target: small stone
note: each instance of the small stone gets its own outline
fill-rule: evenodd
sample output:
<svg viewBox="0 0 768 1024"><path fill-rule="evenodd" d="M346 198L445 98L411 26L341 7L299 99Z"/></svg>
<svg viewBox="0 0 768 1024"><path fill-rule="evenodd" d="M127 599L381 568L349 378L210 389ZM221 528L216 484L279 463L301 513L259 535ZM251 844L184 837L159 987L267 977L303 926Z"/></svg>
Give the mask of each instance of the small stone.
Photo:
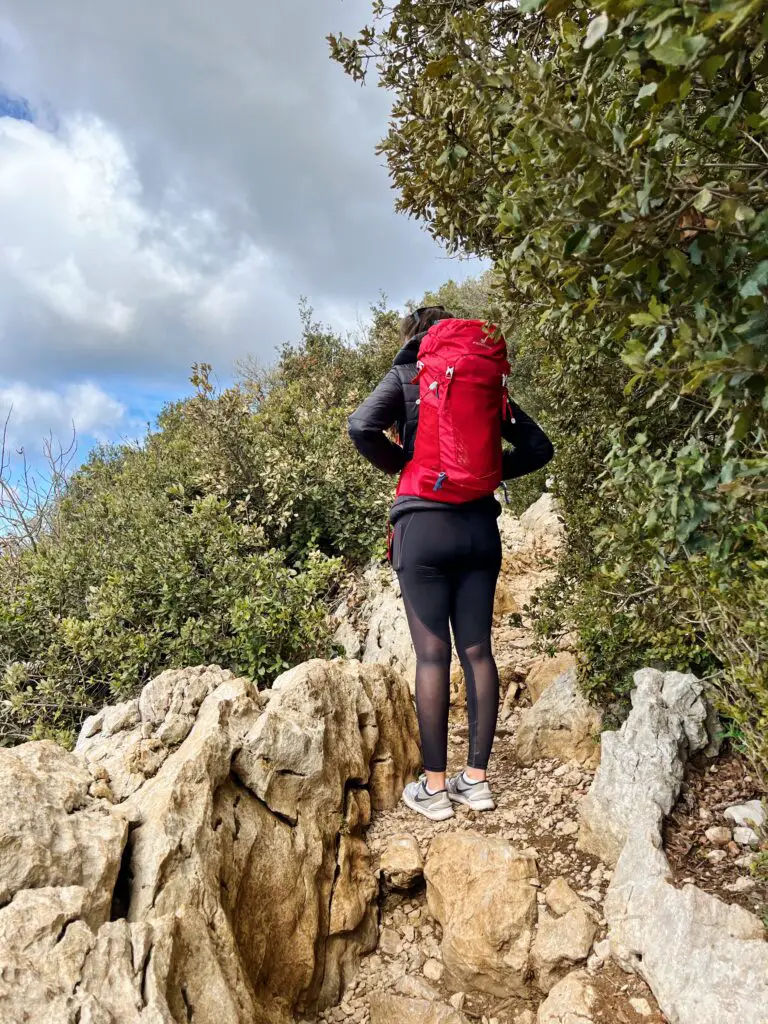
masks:
<svg viewBox="0 0 768 1024"><path fill-rule="evenodd" d="M628 999L630 1004L637 1014L641 1016L647 1017L652 1015L653 1011L650 1005L646 999L638 997Z"/></svg>
<svg viewBox="0 0 768 1024"><path fill-rule="evenodd" d="M411 998L420 999L428 1001L436 1001L440 999L440 995L436 989L423 979L407 974L398 979L393 988L397 993Z"/></svg>
<svg viewBox="0 0 768 1024"><path fill-rule="evenodd" d="M402 929L402 934L404 939L408 942L413 942L415 938L415 929L413 925L407 924Z"/></svg>
<svg viewBox="0 0 768 1024"><path fill-rule="evenodd" d="M718 864L727 859L727 852L721 848L716 850L713 850L707 853L706 860L712 864Z"/></svg>
<svg viewBox="0 0 768 1024"><path fill-rule="evenodd" d="M438 983L442 978L444 972L444 968L440 960L434 959L429 959L425 962L422 970L424 975L427 979Z"/></svg>
<svg viewBox="0 0 768 1024"><path fill-rule="evenodd" d="M750 853L740 857L735 861L735 865L750 871L757 860L757 855L754 853Z"/></svg>
<svg viewBox="0 0 768 1024"><path fill-rule="evenodd" d="M756 883L754 879L743 876L732 883L725 885L725 888L730 892L738 894L750 891L756 887Z"/></svg>
<svg viewBox="0 0 768 1024"><path fill-rule="evenodd" d="M106 800L111 803L116 802L110 785L105 780L98 780L89 786L89 792L92 797Z"/></svg>
<svg viewBox="0 0 768 1024"><path fill-rule="evenodd" d="M724 826L712 826L706 830L705 835L708 842L714 846L725 846L730 842L733 837L730 829Z"/></svg>
<svg viewBox="0 0 768 1024"><path fill-rule="evenodd" d="M595 943L593 950L594 954L602 964L610 959L610 942L608 939L604 939Z"/></svg>
<svg viewBox="0 0 768 1024"><path fill-rule="evenodd" d="M561 826L560 831L562 835L567 836L571 836L576 834L579 830L579 824L574 821L570 821Z"/></svg>
<svg viewBox="0 0 768 1024"><path fill-rule="evenodd" d="M724 813L724 817L738 826L746 826L752 828L761 828L768 823L768 819L764 805L758 800L754 800L743 804L734 805L726 809Z"/></svg>
<svg viewBox="0 0 768 1024"><path fill-rule="evenodd" d="M383 877L391 888L406 890L411 888L423 876L423 860L418 842L414 835L407 834L399 834L392 837L382 855L380 864Z"/></svg>
<svg viewBox="0 0 768 1024"><path fill-rule="evenodd" d="M387 956L394 956L398 953L400 945L400 936L393 930L389 928L384 928L381 932L379 939L378 949Z"/></svg>
<svg viewBox="0 0 768 1024"><path fill-rule="evenodd" d="M759 842L759 838L755 830L749 827L743 826L734 829L733 838L736 843L742 846L746 846L757 845Z"/></svg>
<svg viewBox="0 0 768 1024"><path fill-rule="evenodd" d="M423 952L416 950L410 959L410 968L417 972L421 970L426 962L426 958Z"/></svg>
<svg viewBox="0 0 768 1024"><path fill-rule="evenodd" d="M450 1005L455 1009L460 1012L463 1010L466 1000L466 996L464 992L456 992L451 995L449 999Z"/></svg>
<svg viewBox="0 0 768 1024"><path fill-rule="evenodd" d="M536 1016L532 1010L528 1009L524 1010L514 1018L514 1024L536 1024Z"/></svg>

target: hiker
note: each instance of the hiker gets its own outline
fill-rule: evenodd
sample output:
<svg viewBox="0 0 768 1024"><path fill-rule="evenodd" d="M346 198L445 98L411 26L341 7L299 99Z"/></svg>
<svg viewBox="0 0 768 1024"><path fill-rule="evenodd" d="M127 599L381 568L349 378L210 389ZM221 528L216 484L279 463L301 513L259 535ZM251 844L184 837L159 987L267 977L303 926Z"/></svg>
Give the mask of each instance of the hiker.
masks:
<svg viewBox="0 0 768 1024"><path fill-rule="evenodd" d="M416 655L416 701L425 774L405 787L403 799L410 808L435 821L452 817L454 802L480 811L495 808L486 772L494 739L499 705L499 678L492 652L491 635L495 591L502 558L498 519L502 509L493 494L502 482L541 469L553 456L552 444L538 425L507 395L506 382L509 369L504 339L484 322L456 319L440 305L417 309L401 322L403 346L383 380L349 419L349 433L359 452L379 470L401 476L391 513L390 559L399 580ZM469 724L469 753L466 769L446 781L451 649L450 625L465 675ZM398 428L399 445L386 436L393 424ZM514 447L502 453L502 438Z"/></svg>

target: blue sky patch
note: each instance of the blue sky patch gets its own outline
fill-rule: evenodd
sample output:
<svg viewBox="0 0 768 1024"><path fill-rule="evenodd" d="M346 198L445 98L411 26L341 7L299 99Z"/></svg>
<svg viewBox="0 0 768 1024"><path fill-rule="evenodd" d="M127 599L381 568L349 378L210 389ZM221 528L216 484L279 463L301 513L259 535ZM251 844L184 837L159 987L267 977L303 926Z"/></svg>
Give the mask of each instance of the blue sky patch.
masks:
<svg viewBox="0 0 768 1024"><path fill-rule="evenodd" d="M34 113L28 101L23 98L13 96L6 94L0 90L0 117L9 117L18 120L26 121L34 123L35 119Z"/></svg>

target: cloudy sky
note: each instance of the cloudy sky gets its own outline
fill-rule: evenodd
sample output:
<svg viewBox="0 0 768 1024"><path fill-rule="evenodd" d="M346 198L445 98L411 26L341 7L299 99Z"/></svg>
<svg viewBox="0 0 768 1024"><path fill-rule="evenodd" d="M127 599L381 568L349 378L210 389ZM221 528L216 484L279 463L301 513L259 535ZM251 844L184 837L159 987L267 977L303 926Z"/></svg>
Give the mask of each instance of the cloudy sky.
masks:
<svg viewBox="0 0 768 1024"><path fill-rule="evenodd" d="M380 90L355 86L327 56L326 34L340 29L352 32L369 18L369 0L37 0L4 0L0 22L0 414L13 407L13 442L33 445L47 430L66 435L74 419L83 449L96 440L136 435L165 399L184 393L192 361L212 361L222 381L230 378L236 359L250 353L267 362L279 342L297 337L297 299L306 295L322 319L342 329L354 325L383 290L395 304L477 268L448 260L416 225L393 212L393 194L374 146L385 130L389 98Z"/></svg>

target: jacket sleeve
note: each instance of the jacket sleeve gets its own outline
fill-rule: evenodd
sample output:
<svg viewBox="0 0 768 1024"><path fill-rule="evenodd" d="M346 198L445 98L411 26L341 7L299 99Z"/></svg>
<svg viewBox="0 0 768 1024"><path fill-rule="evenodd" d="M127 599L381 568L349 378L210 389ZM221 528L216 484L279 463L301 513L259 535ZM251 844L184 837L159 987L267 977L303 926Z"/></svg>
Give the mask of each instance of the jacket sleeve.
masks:
<svg viewBox="0 0 768 1024"><path fill-rule="evenodd" d="M394 443L383 432L404 417L404 400L401 382L396 370L391 369L372 393L350 417L348 423L349 435L358 451L377 468L389 474L397 474L405 465L405 455L402 447Z"/></svg>
<svg viewBox="0 0 768 1024"><path fill-rule="evenodd" d="M502 424L502 437L513 446L513 451L504 451L502 471L504 480L516 478L533 472L541 468L551 460L554 454L552 443L542 429L516 403L510 402L515 422L508 419Z"/></svg>

